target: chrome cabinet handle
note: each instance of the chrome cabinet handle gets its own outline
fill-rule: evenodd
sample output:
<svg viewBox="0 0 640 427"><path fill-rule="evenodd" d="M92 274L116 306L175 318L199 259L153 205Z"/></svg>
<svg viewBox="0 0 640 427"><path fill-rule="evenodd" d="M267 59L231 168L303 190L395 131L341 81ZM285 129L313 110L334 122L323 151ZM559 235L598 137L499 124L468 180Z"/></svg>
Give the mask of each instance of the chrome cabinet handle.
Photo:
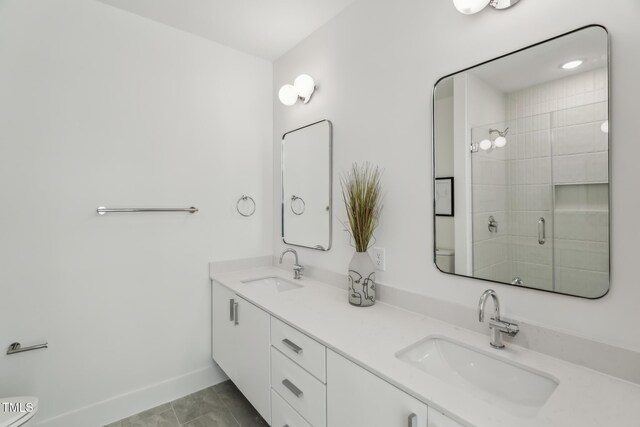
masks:
<svg viewBox="0 0 640 427"><path fill-rule="evenodd" d="M301 353L303 349L288 339L284 339L283 338L282 343L286 346L291 350L297 354L299 354Z"/></svg>
<svg viewBox="0 0 640 427"><path fill-rule="evenodd" d="M233 321L235 320L234 303L235 303L234 299L230 299L229 302L229 321Z"/></svg>
<svg viewBox="0 0 640 427"><path fill-rule="evenodd" d="M239 318L238 313L239 303L235 302L234 305L234 325L238 325L239 323L238 316Z"/></svg>
<svg viewBox="0 0 640 427"><path fill-rule="evenodd" d="M303 392L290 381L287 379L283 379L282 383L287 389L297 397L300 398L303 396Z"/></svg>
<svg viewBox="0 0 640 427"><path fill-rule="evenodd" d="M408 418L408 427L418 427L418 418L416 414L414 413L412 413Z"/></svg>
<svg viewBox="0 0 640 427"><path fill-rule="evenodd" d="M545 218L541 217L538 222L538 242L540 245L544 245L546 241L546 223Z"/></svg>

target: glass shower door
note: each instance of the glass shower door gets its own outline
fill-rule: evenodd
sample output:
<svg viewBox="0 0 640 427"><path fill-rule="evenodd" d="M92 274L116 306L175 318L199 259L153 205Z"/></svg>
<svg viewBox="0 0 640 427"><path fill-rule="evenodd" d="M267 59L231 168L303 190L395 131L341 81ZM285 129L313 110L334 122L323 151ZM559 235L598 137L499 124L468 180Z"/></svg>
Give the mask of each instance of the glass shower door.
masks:
<svg viewBox="0 0 640 427"><path fill-rule="evenodd" d="M575 107L544 114L472 128L471 176L472 206L472 261L474 277L596 299L605 294L609 287L609 224L608 107L606 102ZM505 134L506 141L495 142L500 133Z"/></svg>
<svg viewBox="0 0 640 427"><path fill-rule="evenodd" d="M550 122L550 114L545 114L472 128L472 150L471 157L472 179L473 241L473 276L481 278L553 291L553 197Z"/></svg>

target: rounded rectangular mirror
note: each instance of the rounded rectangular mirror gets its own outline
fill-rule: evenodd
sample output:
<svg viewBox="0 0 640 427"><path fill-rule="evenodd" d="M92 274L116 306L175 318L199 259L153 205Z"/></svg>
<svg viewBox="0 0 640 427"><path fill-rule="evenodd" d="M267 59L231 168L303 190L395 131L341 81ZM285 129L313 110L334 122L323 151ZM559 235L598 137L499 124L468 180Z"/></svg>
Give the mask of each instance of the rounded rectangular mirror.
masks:
<svg viewBox="0 0 640 427"><path fill-rule="evenodd" d="M282 137L282 193L281 208L283 241L288 244L326 251L331 247L332 204L331 200L332 176L332 125L330 121L324 120L287 133Z"/></svg>
<svg viewBox="0 0 640 427"><path fill-rule="evenodd" d="M609 291L610 192L609 155L609 43L606 28L594 24L442 78L435 86L433 103L434 207L435 239L434 257L437 267L443 272L524 287L588 298L600 298Z"/></svg>

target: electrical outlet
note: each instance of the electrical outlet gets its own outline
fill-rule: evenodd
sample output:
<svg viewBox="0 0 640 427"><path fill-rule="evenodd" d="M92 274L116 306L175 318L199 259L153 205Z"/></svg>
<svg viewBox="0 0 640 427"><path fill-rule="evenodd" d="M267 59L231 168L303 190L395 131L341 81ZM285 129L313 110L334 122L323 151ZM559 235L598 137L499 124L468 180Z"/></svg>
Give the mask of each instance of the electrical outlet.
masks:
<svg viewBox="0 0 640 427"><path fill-rule="evenodd" d="M384 248L380 248L374 247L371 249L371 253L374 264L376 268L376 270L382 271L386 271L385 250Z"/></svg>

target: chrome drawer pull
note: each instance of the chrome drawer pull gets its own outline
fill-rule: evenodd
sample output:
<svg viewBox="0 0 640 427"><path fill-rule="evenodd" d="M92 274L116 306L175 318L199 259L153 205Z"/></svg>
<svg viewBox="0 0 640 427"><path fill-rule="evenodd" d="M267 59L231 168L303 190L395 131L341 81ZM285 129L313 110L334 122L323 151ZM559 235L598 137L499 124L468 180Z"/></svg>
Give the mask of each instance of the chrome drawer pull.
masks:
<svg viewBox="0 0 640 427"><path fill-rule="evenodd" d="M303 350L303 349L288 339L284 339L283 338L282 343L286 346L291 350L297 354L300 354Z"/></svg>
<svg viewBox="0 0 640 427"><path fill-rule="evenodd" d="M418 427L418 418L416 414L414 413L412 413L408 418L408 427Z"/></svg>
<svg viewBox="0 0 640 427"><path fill-rule="evenodd" d="M300 398L303 396L303 392L290 381L287 379L283 379L282 383L287 389L297 397Z"/></svg>
<svg viewBox="0 0 640 427"><path fill-rule="evenodd" d="M235 317L234 310L234 299L230 299L229 302L229 313L230 317L229 319L230 321L234 321Z"/></svg>
<svg viewBox="0 0 640 427"><path fill-rule="evenodd" d="M239 323L238 316L238 312L239 304L240 303L236 302L234 304L234 325L238 325Z"/></svg>

